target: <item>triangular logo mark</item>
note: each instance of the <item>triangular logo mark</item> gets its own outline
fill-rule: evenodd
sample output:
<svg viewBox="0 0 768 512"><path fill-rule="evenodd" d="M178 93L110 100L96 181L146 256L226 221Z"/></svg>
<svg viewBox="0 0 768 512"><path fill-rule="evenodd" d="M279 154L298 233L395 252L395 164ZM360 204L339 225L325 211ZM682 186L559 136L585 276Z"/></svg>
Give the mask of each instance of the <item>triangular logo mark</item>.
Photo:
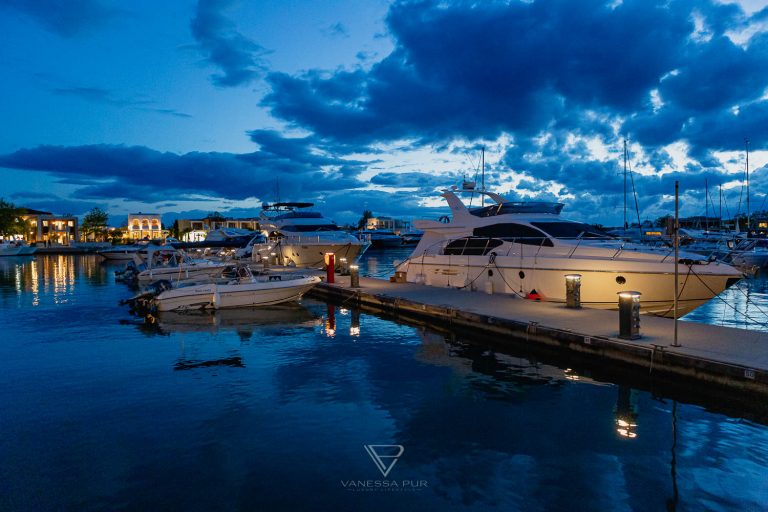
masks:
<svg viewBox="0 0 768 512"><path fill-rule="evenodd" d="M366 451L374 462L384 477L386 478L404 451L404 447L401 445L363 445Z"/></svg>

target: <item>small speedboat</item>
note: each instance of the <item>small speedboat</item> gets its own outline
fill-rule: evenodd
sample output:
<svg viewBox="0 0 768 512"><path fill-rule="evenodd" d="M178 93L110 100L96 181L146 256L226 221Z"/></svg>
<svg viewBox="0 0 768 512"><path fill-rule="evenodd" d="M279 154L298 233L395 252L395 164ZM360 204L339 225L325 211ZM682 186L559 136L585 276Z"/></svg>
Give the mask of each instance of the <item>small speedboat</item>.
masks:
<svg viewBox="0 0 768 512"><path fill-rule="evenodd" d="M179 311L199 309L216 309L273 305L296 300L321 281L320 277L297 274L254 274L246 267L239 267L224 272L225 277L207 282L181 281L174 287L169 288L170 283L158 287L159 293L155 296L151 303L157 311Z"/></svg>
<svg viewBox="0 0 768 512"><path fill-rule="evenodd" d="M133 255L136 269L135 276L139 282L149 282L161 280L175 280L208 278L218 276L228 265L223 263L202 259L193 259L183 251L165 246L159 247L151 246L147 248L146 259L142 260L138 254Z"/></svg>

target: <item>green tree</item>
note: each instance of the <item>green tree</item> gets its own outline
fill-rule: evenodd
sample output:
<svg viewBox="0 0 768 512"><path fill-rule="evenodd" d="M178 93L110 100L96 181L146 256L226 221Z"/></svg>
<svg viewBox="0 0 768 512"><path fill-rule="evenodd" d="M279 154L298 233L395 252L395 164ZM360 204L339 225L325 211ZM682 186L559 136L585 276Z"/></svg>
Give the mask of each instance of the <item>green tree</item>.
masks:
<svg viewBox="0 0 768 512"><path fill-rule="evenodd" d="M104 211L97 207L93 207L84 217L81 226L81 231L87 240L92 234L94 240L101 241L106 237L108 220L108 214Z"/></svg>
<svg viewBox="0 0 768 512"><path fill-rule="evenodd" d="M365 229L368 220L373 217L373 212L369 210L364 210L363 214L359 221L358 220L357 229Z"/></svg>
<svg viewBox="0 0 768 512"><path fill-rule="evenodd" d="M29 223L20 217L26 212L22 209L17 207L13 204L2 199L0 199L0 235L8 236L9 235L27 235L29 228Z"/></svg>
<svg viewBox="0 0 768 512"><path fill-rule="evenodd" d="M107 236L110 242L114 245L121 243L124 239L126 232L126 230L122 228L116 228L108 231Z"/></svg>

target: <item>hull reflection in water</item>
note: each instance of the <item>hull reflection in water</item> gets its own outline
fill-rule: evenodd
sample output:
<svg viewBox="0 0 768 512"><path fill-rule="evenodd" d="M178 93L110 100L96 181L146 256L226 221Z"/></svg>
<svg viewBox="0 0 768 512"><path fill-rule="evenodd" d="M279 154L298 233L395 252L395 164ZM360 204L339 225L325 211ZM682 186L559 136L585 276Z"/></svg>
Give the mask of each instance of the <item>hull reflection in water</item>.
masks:
<svg viewBox="0 0 768 512"><path fill-rule="evenodd" d="M311 328L321 323L320 318L298 302L289 304L259 307L216 310L212 311L202 310L183 312L162 312L152 317L150 321L156 329L165 334L176 333L215 333L228 330L240 333L251 333L256 329L267 327L298 327Z"/></svg>

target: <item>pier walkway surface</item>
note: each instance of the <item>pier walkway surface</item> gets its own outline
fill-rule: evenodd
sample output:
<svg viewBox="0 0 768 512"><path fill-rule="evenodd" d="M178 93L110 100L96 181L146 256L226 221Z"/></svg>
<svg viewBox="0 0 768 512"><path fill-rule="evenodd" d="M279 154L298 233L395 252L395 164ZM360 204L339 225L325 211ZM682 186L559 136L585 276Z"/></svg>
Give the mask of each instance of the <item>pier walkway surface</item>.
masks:
<svg viewBox="0 0 768 512"><path fill-rule="evenodd" d="M561 349L642 367L654 372L768 395L768 333L682 321L678 321L678 347L673 346L674 320L642 314L640 331L642 338L635 340L619 339L619 311L588 309L570 309L559 303L538 302L506 295L428 286L411 283L395 283L379 279L360 277L360 288L350 288L350 277L336 275L334 284L322 283L309 293L315 297L336 299L350 305L361 305L383 312L459 326L479 332L490 333L501 340L508 336L531 343L555 346Z"/></svg>

